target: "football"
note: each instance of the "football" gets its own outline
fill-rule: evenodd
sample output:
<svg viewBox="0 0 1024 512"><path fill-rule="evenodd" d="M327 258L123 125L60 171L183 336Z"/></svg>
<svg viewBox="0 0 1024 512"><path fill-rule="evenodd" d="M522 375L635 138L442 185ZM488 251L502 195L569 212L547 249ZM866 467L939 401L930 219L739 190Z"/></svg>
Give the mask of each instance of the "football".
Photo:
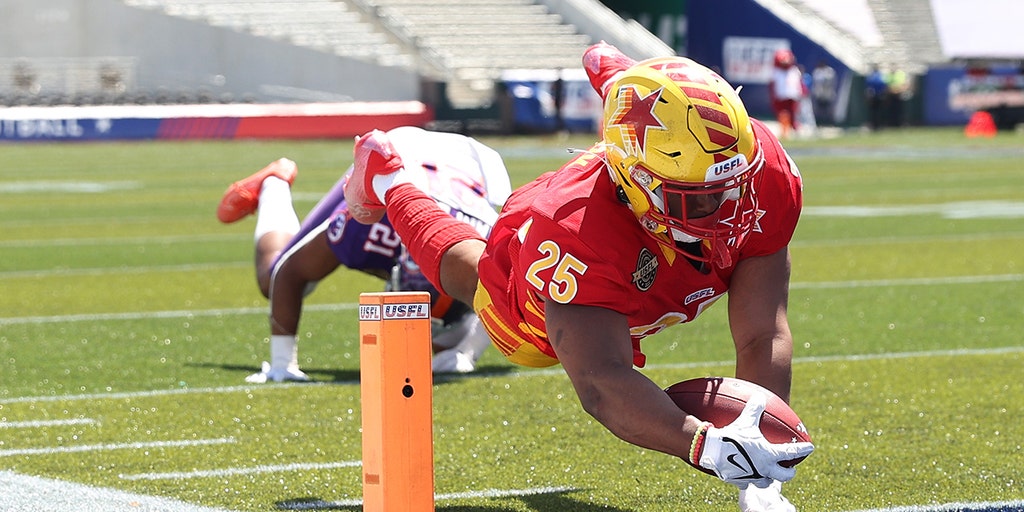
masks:
<svg viewBox="0 0 1024 512"><path fill-rule="evenodd" d="M705 421L711 422L715 427L723 427L733 422L739 415L749 398L756 392L764 393L767 398L766 408L760 420L760 428L766 439L773 443L802 442L811 442L811 438L803 422L784 400L762 386L740 379L724 377L709 377L688 380L674 384L665 390L672 400L684 411ZM801 462L803 457L782 463L787 468Z"/></svg>

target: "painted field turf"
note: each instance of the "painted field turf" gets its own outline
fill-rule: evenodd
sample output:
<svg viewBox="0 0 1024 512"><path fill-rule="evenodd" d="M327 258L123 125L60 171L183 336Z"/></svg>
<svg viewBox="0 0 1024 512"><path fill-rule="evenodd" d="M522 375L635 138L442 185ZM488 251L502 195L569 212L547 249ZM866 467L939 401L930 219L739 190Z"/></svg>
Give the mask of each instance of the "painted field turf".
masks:
<svg viewBox="0 0 1024 512"><path fill-rule="evenodd" d="M249 385L243 381L268 356L266 306L252 278L252 219L228 226L218 223L213 212L226 185L285 155L301 169L293 190L301 217L351 162L350 141L0 145L0 420L0 510L187 510L360 510L360 406L356 310L358 292L382 290L382 282L342 268L323 282L309 300L301 324L300 362L316 383ZM1024 398L1024 145L1019 135L1001 134L993 139L964 139L959 129L895 131L786 143L804 176L806 211L794 239L790 316L796 342L792 405L805 421L818 447L784 491L801 512L877 510L1023 510ZM683 461L622 443L585 414L562 371L518 369L490 350L475 375L436 379L434 425L437 509L452 512L692 511L736 510L734 488L689 468ZM722 305L695 321L645 341L649 367L643 371L662 386L701 375L731 375L733 355ZM516 186L570 158L566 147L587 147L592 139L577 137L484 139L504 154Z"/></svg>

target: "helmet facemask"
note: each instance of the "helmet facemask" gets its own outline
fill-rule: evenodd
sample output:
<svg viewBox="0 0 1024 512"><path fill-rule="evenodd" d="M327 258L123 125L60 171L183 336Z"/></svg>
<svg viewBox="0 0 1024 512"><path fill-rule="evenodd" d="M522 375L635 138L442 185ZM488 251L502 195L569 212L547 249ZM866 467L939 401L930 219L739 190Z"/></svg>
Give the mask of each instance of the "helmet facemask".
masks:
<svg viewBox="0 0 1024 512"><path fill-rule="evenodd" d="M728 178L698 184L659 179L639 163L629 170L630 177L648 195L650 208L640 216L640 222L656 240L690 259L705 263L713 262L723 267L731 264L731 258L728 254L729 247L741 245L756 222L757 194L751 183L765 163L758 150L755 162L747 163L744 156L739 154L737 171ZM711 250L699 252L689 251L678 244L702 242Z"/></svg>

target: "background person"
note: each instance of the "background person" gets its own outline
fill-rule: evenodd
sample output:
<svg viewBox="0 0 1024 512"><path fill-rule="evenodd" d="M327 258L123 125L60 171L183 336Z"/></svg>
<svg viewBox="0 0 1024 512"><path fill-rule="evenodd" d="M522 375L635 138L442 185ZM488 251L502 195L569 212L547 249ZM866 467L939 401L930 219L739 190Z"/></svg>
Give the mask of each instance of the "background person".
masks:
<svg viewBox="0 0 1024 512"><path fill-rule="evenodd" d="M496 346L512 362L534 368L562 364L584 409L615 435L632 444L676 456L740 488L740 506L743 511L794 510L781 493L781 483L796 473L779 462L809 455L811 443L770 444L755 426L763 409L753 400L735 424L717 428L681 410L658 385L636 369L647 362L640 343L648 336L693 319L728 292L729 324L736 352L736 377L760 384L788 401L791 381L792 337L786 316L790 262L788 247L802 207L801 179L796 166L764 124L750 119L735 90L715 73L690 60L678 57L658 58L636 63L609 45L599 43L587 50L583 62L594 86L605 99L603 139L555 172L545 174L512 193L488 238L447 216L416 184L422 182L420 168L405 161L387 133L374 131L361 138L355 148L355 169L344 190L353 216L359 222L372 223L387 215L429 280L442 291L473 305Z"/></svg>
<svg viewBox="0 0 1024 512"><path fill-rule="evenodd" d="M887 124L886 117L889 94L887 75L881 68L875 65L865 79L865 95L868 111L868 122L869 128L873 131L879 130Z"/></svg>
<svg viewBox="0 0 1024 512"><path fill-rule="evenodd" d="M774 67L768 89L770 102L777 121L780 126L780 138L789 138L799 127L797 115L801 98L805 95L804 91L803 74L797 65L795 57L792 51L787 49L779 49L774 56Z"/></svg>
<svg viewBox="0 0 1024 512"><path fill-rule="evenodd" d="M811 95L813 102L813 109L815 118L819 126L835 126L835 105L837 97L837 90L836 71L824 61L820 59L811 73Z"/></svg>
<svg viewBox="0 0 1024 512"><path fill-rule="evenodd" d="M297 165L284 157L229 187L217 209L219 221L233 223L252 213L258 214L254 234L256 278L260 289L270 304L270 359L261 370L245 379L249 382L308 380L308 376L299 369L297 333L304 298L319 281L341 266L373 275L388 281L389 289L431 291L435 353L431 366L435 372L469 372L490 342L469 306L440 293L423 278L414 262L403 256L401 241L386 218L367 226L352 220L342 191L347 172L310 212L301 225L293 208L290 186L297 175ZM406 161L422 170L424 189L429 191L438 205L468 228L485 237L497 217L496 211L508 196L511 188L504 164L497 152L473 139L455 134L432 132L413 127L399 127L388 133Z"/></svg>

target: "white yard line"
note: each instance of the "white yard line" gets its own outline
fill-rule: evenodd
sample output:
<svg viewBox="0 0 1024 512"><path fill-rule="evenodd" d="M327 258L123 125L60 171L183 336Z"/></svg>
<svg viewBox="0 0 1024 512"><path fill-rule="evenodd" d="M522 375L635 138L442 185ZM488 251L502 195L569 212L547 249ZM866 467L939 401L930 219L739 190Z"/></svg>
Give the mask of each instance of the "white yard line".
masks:
<svg viewBox="0 0 1024 512"><path fill-rule="evenodd" d="M894 217L916 215L938 216L942 218L953 219L1004 218L1014 219L1024 217L1024 202L990 200L992 201L968 201L932 204L877 205L815 206L805 206L801 213L804 216L847 217L861 218L868 217Z"/></svg>
<svg viewBox="0 0 1024 512"><path fill-rule="evenodd" d="M813 282L797 282L790 285L790 289L830 289L876 287L919 286L947 285L956 284L971 284L1024 281L1024 274L1003 274L999 275L955 276L941 277L888 279L837 281Z"/></svg>
<svg viewBox="0 0 1024 512"><path fill-rule="evenodd" d="M79 512L231 512L224 509L200 506L177 500L131 493L113 489L93 487L64 481L23 475L8 471L0 471L0 509L7 511L62 512L72 511Z"/></svg>
<svg viewBox="0 0 1024 512"><path fill-rule="evenodd" d="M16 317L0 318L0 325L61 323L62 322L83 322L119 320L134 320L150 318L184 318L257 314L267 315L268 307L249 307L247 308L232 308L197 310L173 310L142 312L108 313L37 316ZM305 311L335 311L354 310L358 308L358 303L335 303L333 304L311 304L303 306Z"/></svg>
<svg viewBox="0 0 1024 512"><path fill-rule="evenodd" d="M57 426L79 425L88 424L96 424L96 420L88 418L79 418L78 419L52 420L20 421L0 421L0 429L5 428L39 428Z"/></svg>
<svg viewBox="0 0 1024 512"><path fill-rule="evenodd" d="M77 445L50 447L0 450L0 458L13 456L30 455L45 455L69 453L131 449L182 447L201 446L233 443L237 441L233 437L223 438L191 440L124 443L95 444L91 445Z"/></svg>
<svg viewBox="0 0 1024 512"><path fill-rule="evenodd" d="M232 393L236 392L249 393L256 389L275 390L298 386L308 386L325 385L331 383L289 382L268 384L250 384L235 386L196 388L184 388L129 392L80 394L76 395L47 395L32 397L16 397L4 399L0 399L0 404L52 402L92 400L115 400L161 396L184 395L200 393Z"/></svg>
<svg viewBox="0 0 1024 512"><path fill-rule="evenodd" d="M211 470L200 470L185 472L144 473L138 474L122 474L118 477L125 480L179 480L193 478L200 478L280 472L298 471L358 467L362 466L362 460L355 461L345 461L330 463L299 463L275 465L265 465L249 467L236 467Z"/></svg>
<svg viewBox="0 0 1024 512"><path fill-rule="evenodd" d="M128 237L67 238L28 239L0 241L0 248L11 247L35 247L98 246L156 244L175 244L213 241L218 242L230 240L252 240L252 235L234 235L216 234L193 235L148 236Z"/></svg>
<svg viewBox="0 0 1024 512"><path fill-rule="evenodd" d="M133 274L137 275L155 273L186 273L246 267L251 267L252 263L231 262L226 263L191 264L148 266L139 266L63 269L31 270L0 272L0 279L67 277L72 276L93 276Z"/></svg>
<svg viewBox="0 0 1024 512"><path fill-rule="evenodd" d="M133 320L152 318L187 318L216 316L266 314L267 307L249 307L196 310L173 310L142 312L107 313L29 316L0 318L0 325L37 324L92 321ZM1024 281L1024 274L1000 274L996 275L946 276L920 278L835 281L813 282L792 282L790 289L831 289L904 286L926 286L960 284L973 284ZM355 303L335 303L331 304L311 304L303 307L308 311L336 311L355 310L359 305Z"/></svg>
<svg viewBox="0 0 1024 512"><path fill-rule="evenodd" d="M56 402L69 402L87 400L118 400L136 398L213 393L250 393L254 390L277 391L295 387L359 385L358 380L348 381L318 382L287 382L267 384L250 384L234 386L190 388L111 393L99 393L72 395L49 395L16 397L0 399L0 404ZM928 351L800 357L793 358L793 364L814 364L824 362L887 360L914 358L992 355L1024 353L1024 346L1014 346L979 349L953 349ZM498 373L474 373L449 377L453 379L486 378L498 377L511 378L526 378L542 376L561 375L565 371L559 368L514 371ZM733 365L735 361L729 360L687 363L653 364L646 365L644 370L690 369ZM448 377L438 375L438 381Z"/></svg>

